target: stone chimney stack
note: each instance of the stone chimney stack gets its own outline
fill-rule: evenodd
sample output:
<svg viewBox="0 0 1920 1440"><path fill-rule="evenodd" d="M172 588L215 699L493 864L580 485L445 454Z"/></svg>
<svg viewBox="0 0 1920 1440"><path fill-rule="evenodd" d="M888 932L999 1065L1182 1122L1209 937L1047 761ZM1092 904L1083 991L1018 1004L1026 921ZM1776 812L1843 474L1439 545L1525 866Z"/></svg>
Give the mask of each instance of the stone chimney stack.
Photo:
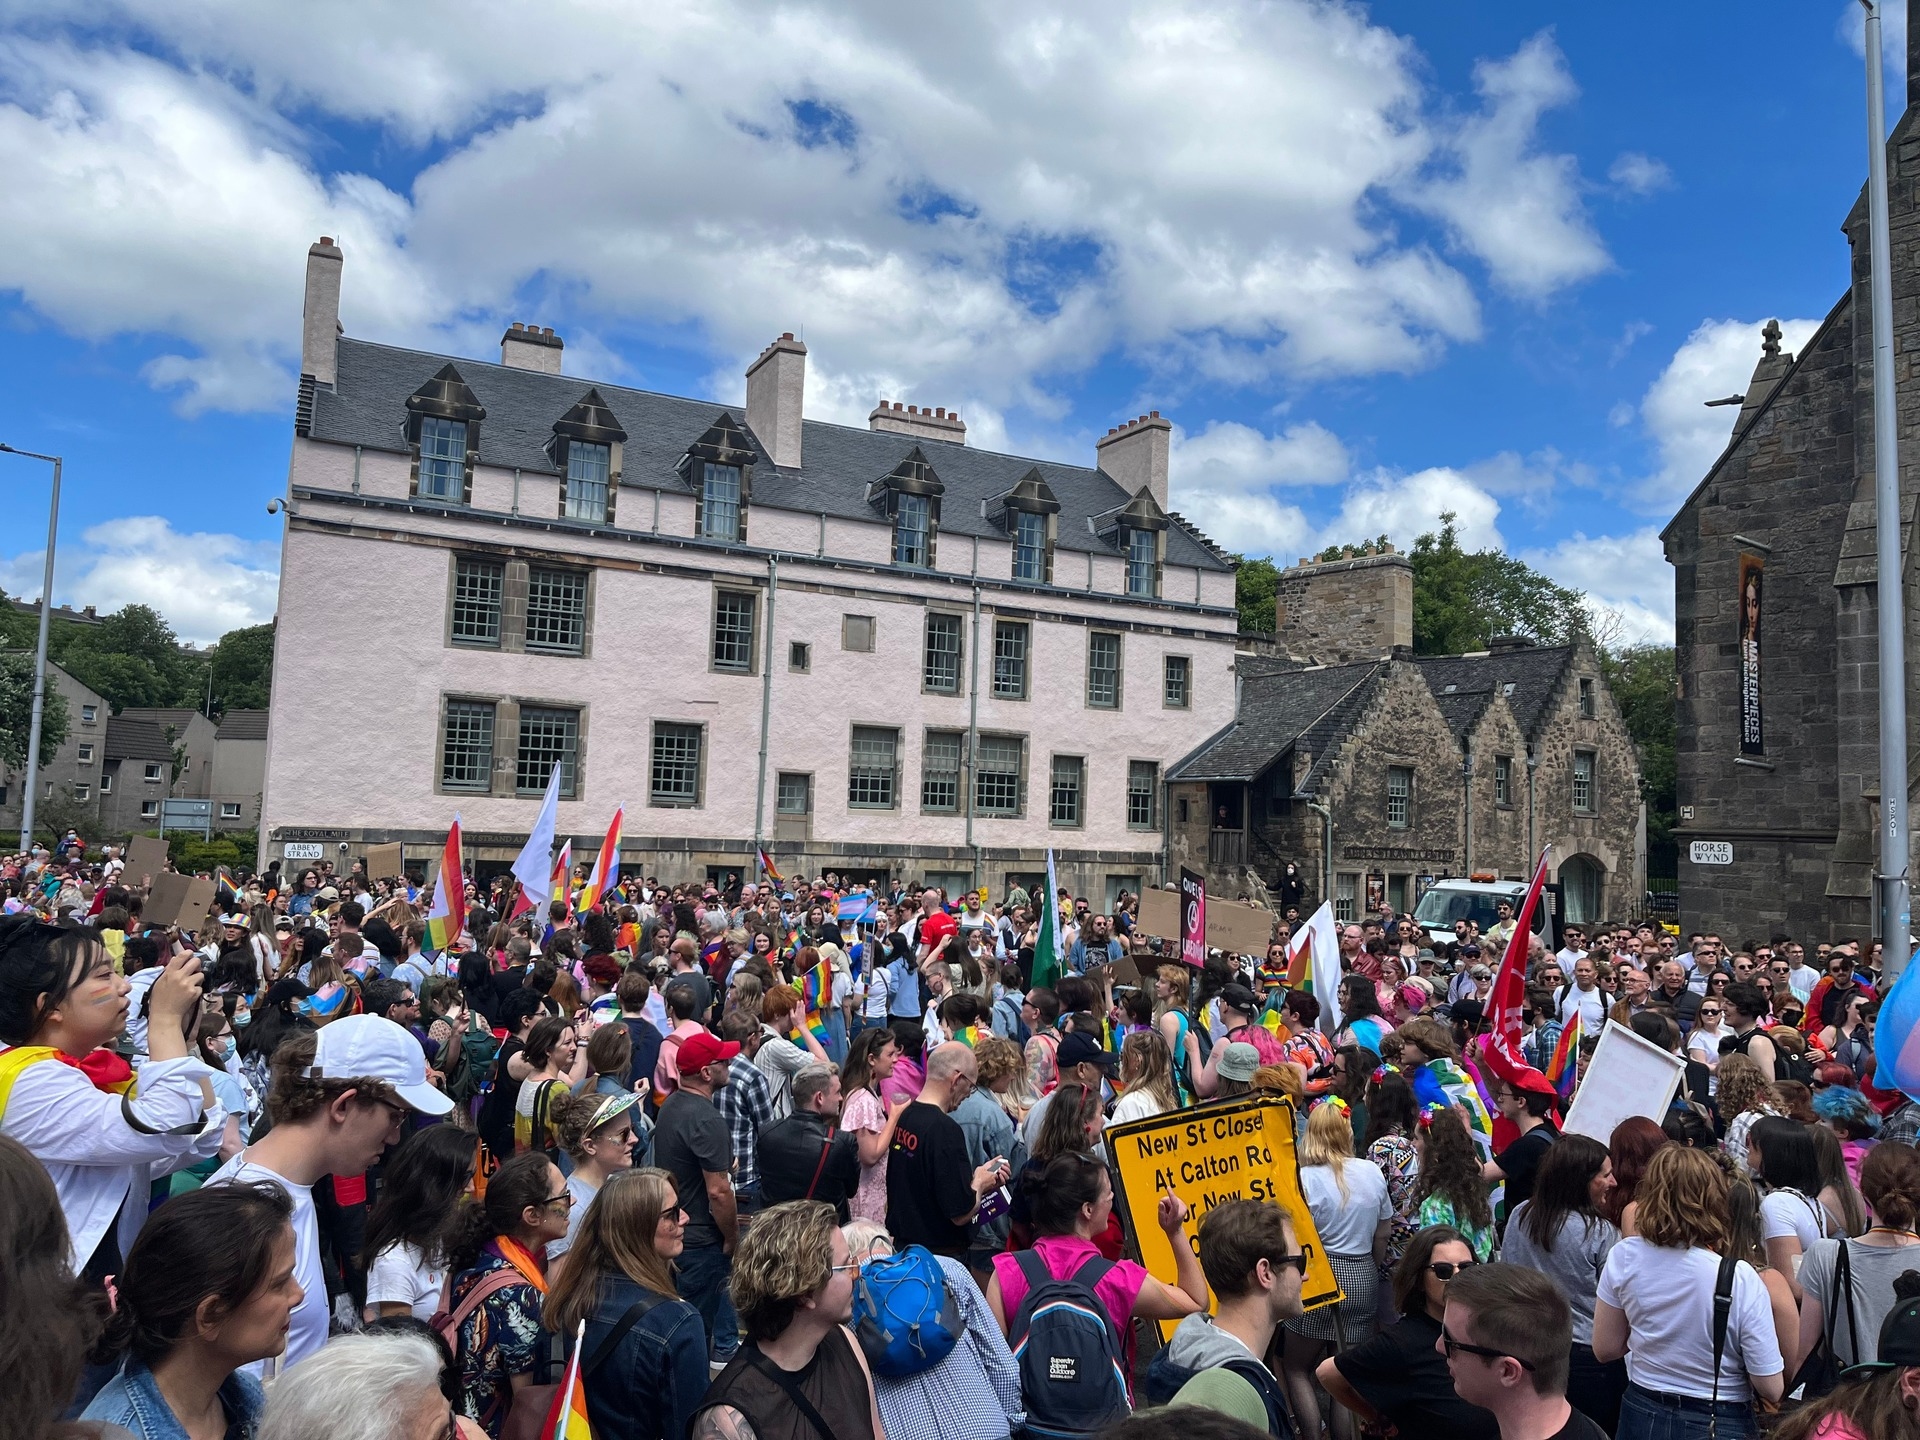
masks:
<svg viewBox="0 0 1920 1440"><path fill-rule="evenodd" d="M1792 366L1794 356L1781 348L1782 332L1777 319L1770 318L1762 330L1762 356L1755 369L1734 427L1734 433L1739 433L1755 416L1771 397Z"/></svg>
<svg viewBox="0 0 1920 1440"><path fill-rule="evenodd" d="M504 366L527 369L552 374L561 374L564 343L553 329L513 322L501 339L501 362Z"/></svg>
<svg viewBox="0 0 1920 1440"><path fill-rule="evenodd" d="M747 371L747 424L778 467L798 468L802 465L803 408L807 346L787 331L763 350Z"/></svg>
<svg viewBox="0 0 1920 1440"><path fill-rule="evenodd" d="M1413 576L1410 560L1387 545L1346 546L1322 557L1304 557L1298 566L1281 571L1276 588L1276 642L1283 653L1328 665L1387 658L1413 644Z"/></svg>
<svg viewBox="0 0 1920 1440"><path fill-rule="evenodd" d="M323 237L309 248L305 281L301 373L329 387L335 383L337 338L340 333L339 312L344 254L331 237Z"/></svg>
<svg viewBox="0 0 1920 1440"><path fill-rule="evenodd" d="M919 438L966 444L966 427L957 412L949 412L943 407L923 407L882 400L869 415L870 430L910 435Z"/></svg>
<svg viewBox="0 0 1920 1440"><path fill-rule="evenodd" d="M1163 512L1169 509L1169 467L1171 424L1156 410L1112 429L1096 443L1097 466L1131 496L1146 487Z"/></svg>

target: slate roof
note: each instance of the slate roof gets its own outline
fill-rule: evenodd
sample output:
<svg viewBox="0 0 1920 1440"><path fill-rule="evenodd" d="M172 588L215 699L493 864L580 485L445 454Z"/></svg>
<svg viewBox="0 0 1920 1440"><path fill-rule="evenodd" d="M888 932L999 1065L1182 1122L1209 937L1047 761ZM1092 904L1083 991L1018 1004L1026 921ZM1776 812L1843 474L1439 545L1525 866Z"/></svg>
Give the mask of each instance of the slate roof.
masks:
<svg viewBox="0 0 1920 1440"><path fill-rule="evenodd" d="M1385 667L1382 661L1326 667L1296 668L1273 663L1249 664L1249 656L1237 660L1243 682L1236 722L1175 764L1168 772L1169 781L1251 781L1293 747L1305 743L1314 755L1316 775L1322 758L1364 709L1369 694Z"/></svg>
<svg viewBox="0 0 1920 1440"><path fill-rule="evenodd" d="M217 731L217 738L221 740L264 741L267 737L267 710L231 710L224 713Z"/></svg>
<svg viewBox="0 0 1920 1440"><path fill-rule="evenodd" d="M176 708L154 707L128 707L121 711L120 718L133 721L150 722L162 728L172 725L180 737L184 737L191 724L200 714L199 710L183 707Z"/></svg>
<svg viewBox="0 0 1920 1440"><path fill-rule="evenodd" d="M106 727L103 758L108 761L129 760L168 762L172 756L162 726L150 720L109 717Z"/></svg>
<svg viewBox="0 0 1920 1440"><path fill-rule="evenodd" d="M404 349L343 337L337 343L335 388L314 387L302 406L303 432L317 440L405 454L406 399L451 361L487 414L479 426L479 463L558 476L549 448L555 425L591 390L597 390L607 413L626 434L621 489L648 488L685 493L677 463L723 413L745 427L745 407L669 396L584 379ZM917 445L944 485L940 535L1004 539L1006 533L981 515L982 503L1003 495L1037 467L1061 504L1056 550L1115 555L1115 544L1090 532L1087 521L1122 508L1133 497L1099 469L995 453L952 442L804 420L802 467L776 469L756 438L752 501L816 515L873 521L881 517L866 497L869 483L890 473ZM1233 568L1226 555L1185 521L1174 518L1167 533L1165 563L1217 572Z"/></svg>
<svg viewBox="0 0 1920 1440"><path fill-rule="evenodd" d="M1478 655L1415 658L1457 739L1463 737L1495 691L1503 692L1524 735L1534 739L1545 719L1553 692L1573 653L1573 646L1532 646ZM1461 697L1478 696L1478 705L1471 706Z"/></svg>

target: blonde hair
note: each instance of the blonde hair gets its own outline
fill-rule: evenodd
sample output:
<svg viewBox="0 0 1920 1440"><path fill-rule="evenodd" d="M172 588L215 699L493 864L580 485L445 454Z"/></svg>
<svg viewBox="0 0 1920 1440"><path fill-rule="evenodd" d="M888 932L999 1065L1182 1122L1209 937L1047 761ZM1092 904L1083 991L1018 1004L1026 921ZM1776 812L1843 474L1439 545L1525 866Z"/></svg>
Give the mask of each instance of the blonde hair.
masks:
<svg viewBox="0 0 1920 1440"><path fill-rule="evenodd" d="M1771 1107L1775 1100L1770 1082L1757 1063L1743 1053L1732 1052L1722 1057L1716 1070L1718 1108L1721 1114L1730 1119L1763 1103Z"/></svg>
<svg viewBox="0 0 1920 1440"><path fill-rule="evenodd" d="M1304 1135L1299 1148L1299 1163L1303 1166L1325 1166L1330 1168L1343 1203L1348 1199L1348 1186L1345 1176L1345 1162L1353 1157L1353 1138L1349 1112L1341 1106L1323 1102L1310 1113Z"/></svg>
<svg viewBox="0 0 1920 1440"><path fill-rule="evenodd" d="M1636 1191L1638 1234L1650 1244L1664 1248L1724 1250L1729 1237L1729 1184L1726 1174L1705 1152L1678 1145L1662 1146L1652 1157Z"/></svg>
<svg viewBox="0 0 1920 1440"><path fill-rule="evenodd" d="M1156 979L1166 983L1174 993L1166 1002L1155 1002L1155 1021L1172 1010L1184 1010L1188 1000L1192 978L1184 965L1161 965L1155 972Z"/></svg>
<svg viewBox="0 0 1920 1440"><path fill-rule="evenodd" d="M1305 1088L1304 1069L1295 1063L1285 1062L1279 1064L1262 1066L1256 1070L1252 1083L1255 1090L1276 1092L1288 1098L1297 1112L1305 1106Z"/></svg>
<svg viewBox="0 0 1920 1440"><path fill-rule="evenodd" d="M660 1168L644 1167L614 1174L598 1190L584 1214L566 1262L545 1301L542 1318L548 1330L569 1335L594 1308L603 1275L617 1271L659 1295L678 1298L669 1264L658 1252L654 1242L660 1219L678 1199L673 1176Z"/></svg>
<svg viewBox="0 0 1920 1440"><path fill-rule="evenodd" d="M1121 1047L1120 1074L1123 1095L1142 1091L1153 1099L1162 1114L1179 1108L1179 1099L1174 1086L1171 1053L1163 1036L1152 1030L1141 1030L1127 1036Z"/></svg>
<svg viewBox="0 0 1920 1440"><path fill-rule="evenodd" d="M745 1338L759 1343L778 1337L790 1327L800 1301L818 1291L831 1277L833 1237L837 1229L833 1207L823 1202L803 1200L778 1204L761 1213L740 1242L733 1263L731 1295Z"/></svg>

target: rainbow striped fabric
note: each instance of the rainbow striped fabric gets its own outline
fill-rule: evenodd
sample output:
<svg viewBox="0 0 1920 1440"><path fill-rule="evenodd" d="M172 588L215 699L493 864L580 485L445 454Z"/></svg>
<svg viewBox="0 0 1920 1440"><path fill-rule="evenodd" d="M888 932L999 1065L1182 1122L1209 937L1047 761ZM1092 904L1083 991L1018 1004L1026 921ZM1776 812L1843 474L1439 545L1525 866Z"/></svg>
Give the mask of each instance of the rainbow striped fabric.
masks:
<svg viewBox="0 0 1920 1440"><path fill-rule="evenodd" d="M818 964L798 977L796 987L800 992L803 1015L802 1023L823 1045L829 1037L823 1013L831 1003L832 983L832 966L823 958Z"/></svg>
<svg viewBox="0 0 1920 1440"><path fill-rule="evenodd" d="M1554 1086L1557 1093L1564 1098L1572 1095L1576 1078L1579 1045L1583 1032L1578 1010L1565 1026L1545 1073L1547 1078Z"/></svg>
<svg viewBox="0 0 1920 1440"><path fill-rule="evenodd" d="M577 909L582 915L595 908L610 894L615 893L621 864L620 847L623 832L624 806L616 808L607 832L588 878L578 898Z"/></svg>
<svg viewBox="0 0 1920 1440"><path fill-rule="evenodd" d="M457 943L463 931L465 912L465 886L461 845L461 819L456 813L448 834L427 918L428 948L435 953L444 952Z"/></svg>

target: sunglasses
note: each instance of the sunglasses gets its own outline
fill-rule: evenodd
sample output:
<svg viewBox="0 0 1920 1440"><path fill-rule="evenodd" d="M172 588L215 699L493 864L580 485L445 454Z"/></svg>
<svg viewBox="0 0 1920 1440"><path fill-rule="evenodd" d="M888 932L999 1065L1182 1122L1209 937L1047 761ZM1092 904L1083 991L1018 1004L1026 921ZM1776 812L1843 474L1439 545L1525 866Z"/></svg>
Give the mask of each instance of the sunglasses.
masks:
<svg viewBox="0 0 1920 1440"><path fill-rule="evenodd" d="M1530 1373L1537 1367L1531 1362L1505 1352L1456 1340L1443 1328L1442 1343L1449 1360L1457 1352L1462 1352L1488 1359L1512 1359Z"/></svg>
<svg viewBox="0 0 1920 1440"><path fill-rule="evenodd" d="M1717 1018L1723 1013L1721 1009L1717 1008L1709 1008L1703 1006L1697 1013L1703 1018Z"/></svg>
<svg viewBox="0 0 1920 1440"><path fill-rule="evenodd" d="M561 1204L564 1208L571 1209L574 1203L574 1196L570 1191L564 1190L558 1194L545 1198L540 1204L545 1205Z"/></svg>
<svg viewBox="0 0 1920 1440"><path fill-rule="evenodd" d="M1269 1262L1277 1271L1290 1266L1296 1268L1303 1277L1309 1263L1309 1252L1303 1251L1296 1253L1286 1253L1269 1257Z"/></svg>
<svg viewBox="0 0 1920 1440"><path fill-rule="evenodd" d="M1434 1262L1425 1267L1443 1282L1451 1281L1456 1275L1476 1265L1477 1261L1470 1260L1465 1262Z"/></svg>

